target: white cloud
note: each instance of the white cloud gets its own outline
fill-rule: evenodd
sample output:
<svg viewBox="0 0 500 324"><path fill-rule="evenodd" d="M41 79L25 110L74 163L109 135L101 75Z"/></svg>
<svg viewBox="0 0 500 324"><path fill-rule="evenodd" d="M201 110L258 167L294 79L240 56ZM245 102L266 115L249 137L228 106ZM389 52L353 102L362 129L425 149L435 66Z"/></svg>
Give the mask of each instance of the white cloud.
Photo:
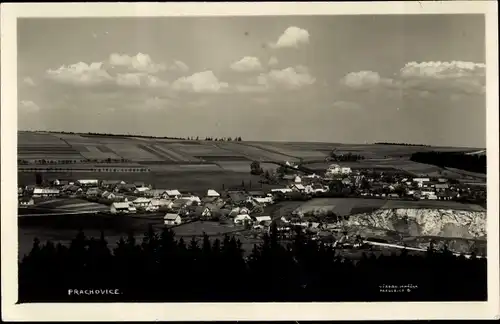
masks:
<svg viewBox="0 0 500 324"><path fill-rule="evenodd" d="M381 86L403 91L406 93L411 90L419 92L422 97L428 97L432 93L446 92L453 93L476 94L484 94L485 90L485 64L479 63L457 61L447 62L441 62L409 62L397 73L391 78L383 78L377 72L369 71L352 72L347 75L340 81L345 85L351 88L358 89L369 89Z"/></svg>
<svg viewBox="0 0 500 324"><path fill-rule="evenodd" d="M80 85L92 85L101 83L112 79L108 72L103 69L102 70L103 64L102 62L94 62L89 65L83 62L79 62L68 66L62 66L58 69L54 70L49 69L46 73L47 77L53 80L58 82L75 84Z"/></svg>
<svg viewBox="0 0 500 324"><path fill-rule="evenodd" d="M486 65L481 63L466 62L462 61L442 62L439 61L435 62L408 62L400 71L400 76L403 78L410 78L417 77L441 79L458 79L458 78L475 76L484 77Z"/></svg>
<svg viewBox="0 0 500 324"><path fill-rule="evenodd" d="M240 60L231 64L230 68L235 71L240 72L245 72L258 71L262 69L262 66L260 61L257 57L253 57L248 56L244 57Z"/></svg>
<svg viewBox="0 0 500 324"><path fill-rule="evenodd" d="M286 29L284 33L281 35L276 43L271 45L274 48L286 48L288 47L297 48L301 45L309 43L309 38L310 36L307 30L292 26Z"/></svg>
<svg viewBox="0 0 500 324"><path fill-rule="evenodd" d="M178 60L176 60L169 68L169 70L176 71L185 72L189 71L189 66L183 62Z"/></svg>
<svg viewBox="0 0 500 324"><path fill-rule="evenodd" d="M186 91L204 93L209 93L220 92L225 90L229 88L229 83L219 81L212 71L208 70L208 71L199 72L187 77L182 77L178 79L172 83L172 89L179 91Z"/></svg>
<svg viewBox="0 0 500 324"><path fill-rule="evenodd" d="M116 83L121 86L130 87L138 87L142 86L147 87L164 87L168 86L168 82L162 80L154 75L150 75L146 73L126 73L120 74L120 73L116 75Z"/></svg>
<svg viewBox="0 0 500 324"><path fill-rule="evenodd" d="M309 72L307 68L303 66L298 66L294 67L290 67L280 70L272 70L269 72L260 74L257 79L257 84L263 86L267 88L274 88L297 89L306 86L314 84L316 80Z"/></svg>
<svg viewBox="0 0 500 324"><path fill-rule="evenodd" d="M23 83L24 83L30 86L35 86L36 84L32 78L30 77L26 77L23 79Z"/></svg>
<svg viewBox="0 0 500 324"><path fill-rule="evenodd" d="M278 59L275 57L273 56L269 59L268 64L269 66L273 66L278 64Z"/></svg>
<svg viewBox="0 0 500 324"><path fill-rule="evenodd" d="M21 100L20 103L20 109L27 112L36 112L40 110L40 108L37 104L32 101L28 100Z"/></svg>
<svg viewBox="0 0 500 324"><path fill-rule="evenodd" d="M135 56L131 56L124 54L114 53L109 56L109 62L112 66L116 66L125 67L131 70L142 72L153 73L157 73L166 70L166 66L163 64L158 64L154 62L148 54L139 53Z"/></svg>
<svg viewBox="0 0 500 324"><path fill-rule="evenodd" d="M353 72L349 73L342 78L341 83L351 88L358 89L365 89L377 86L379 85L382 79L377 72L369 71L360 71L358 72Z"/></svg>

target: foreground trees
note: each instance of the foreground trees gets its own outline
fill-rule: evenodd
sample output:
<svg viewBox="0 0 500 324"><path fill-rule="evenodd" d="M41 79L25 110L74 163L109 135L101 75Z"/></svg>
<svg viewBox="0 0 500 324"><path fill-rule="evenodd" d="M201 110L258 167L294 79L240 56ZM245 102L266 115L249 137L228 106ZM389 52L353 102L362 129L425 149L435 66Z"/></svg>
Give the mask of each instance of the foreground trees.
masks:
<svg viewBox="0 0 500 324"><path fill-rule="evenodd" d="M278 241L276 226L272 226L271 235L265 235L262 244L254 246L250 254L245 258L241 243L237 238L226 236L212 241L206 235L198 240L194 238L187 242L182 238L176 240L173 231L165 229L159 234L150 229L139 243L131 234L127 239L122 238L112 252L103 234L97 239L85 237L80 231L69 247L49 242L42 246L36 239L32 250L19 264L19 302L40 301L54 302L73 301L197 301L201 302L218 301L360 301L405 300L484 300L486 296L486 259L455 257L447 251L429 251L425 256L411 256L404 251L401 255L382 256L364 255L357 262L346 260L333 248L311 240L298 232L288 245ZM122 295L100 296L68 296L68 289L119 289ZM412 293L380 293L381 284L392 285L411 285L416 286Z"/></svg>

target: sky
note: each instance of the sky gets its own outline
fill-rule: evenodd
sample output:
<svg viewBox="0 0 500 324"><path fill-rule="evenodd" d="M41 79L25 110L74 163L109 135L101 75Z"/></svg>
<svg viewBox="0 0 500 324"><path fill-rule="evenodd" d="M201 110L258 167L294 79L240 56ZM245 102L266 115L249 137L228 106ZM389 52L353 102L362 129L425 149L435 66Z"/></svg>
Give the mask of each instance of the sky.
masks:
<svg viewBox="0 0 500 324"><path fill-rule="evenodd" d="M484 17L480 15L382 15L338 16L176 17L140 18L24 18L18 20L18 129L23 130L42 130L113 133L181 137L241 137L245 140L272 141L314 141L346 143L400 142L441 146L486 147L485 58L485 32Z"/></svg>

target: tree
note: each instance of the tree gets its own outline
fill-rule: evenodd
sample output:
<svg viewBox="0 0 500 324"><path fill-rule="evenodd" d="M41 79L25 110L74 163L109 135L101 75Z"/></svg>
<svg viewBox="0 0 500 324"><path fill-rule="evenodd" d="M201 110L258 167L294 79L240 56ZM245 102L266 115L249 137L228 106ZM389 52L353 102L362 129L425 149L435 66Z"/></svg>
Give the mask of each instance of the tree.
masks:
<svg viewBox="0 0 500 324"><path fill-rule="evenodd" d="M253 161L251 164L251 174L256 175L261 175L263 172L263 170L260 165L260 162L256 161Z"/></svg>

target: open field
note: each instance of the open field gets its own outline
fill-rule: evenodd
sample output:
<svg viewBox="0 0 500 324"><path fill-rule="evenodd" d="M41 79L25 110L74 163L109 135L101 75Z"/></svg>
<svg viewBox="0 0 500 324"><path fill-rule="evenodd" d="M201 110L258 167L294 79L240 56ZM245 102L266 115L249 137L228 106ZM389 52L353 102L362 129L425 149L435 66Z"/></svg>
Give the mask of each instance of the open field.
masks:
<svg viewBox="0 0 500 324"><path fill-rule="evenodd" d="M243 181L248 186L252 185L253 188L261 188L260 180L260 176L254 176L249 173L242 173L226 171L222 170L218 171L203 171L182 172L156 172L134 173L96 172L98 173L86 172L52 173L43 176L54 180L58 178L69 179L87 179L110 180L120 180L128 182L133 182L142 181L149 184L152 184L154 188L175 189L195 192L200 190L204 192L209 188L220 190L231 187L241 186ZM20 185L25 185L34 184L35 180L35 174L18 172L18 180Z"/></svg>
<svg viewBox="0 0 500 324"><path fill-rule="evenodd" d="M85 158L90 159L119 159L123 158L136 162L146 162L193 163L199 161L221 162L251 160L281 162L288 161L292 162L322 160L334 149L340 154L345 153L362 154L367 160L358 163L377 165L391 166L413 172L423 173L436 172L438 168L432 166L420 165L407 160L413 152L434 150L457 151L477 151L478 148L465 149L391 145L367 144L312 143L268 142L230 142L182 140L131 137L117 137L98 135L22 132L18 132L18 144L19 158L30 160L43 159L64 160L70 159L77 160ZM392 158L387 161L377 160L371 162L367 159L383 159Z"/></svg>

